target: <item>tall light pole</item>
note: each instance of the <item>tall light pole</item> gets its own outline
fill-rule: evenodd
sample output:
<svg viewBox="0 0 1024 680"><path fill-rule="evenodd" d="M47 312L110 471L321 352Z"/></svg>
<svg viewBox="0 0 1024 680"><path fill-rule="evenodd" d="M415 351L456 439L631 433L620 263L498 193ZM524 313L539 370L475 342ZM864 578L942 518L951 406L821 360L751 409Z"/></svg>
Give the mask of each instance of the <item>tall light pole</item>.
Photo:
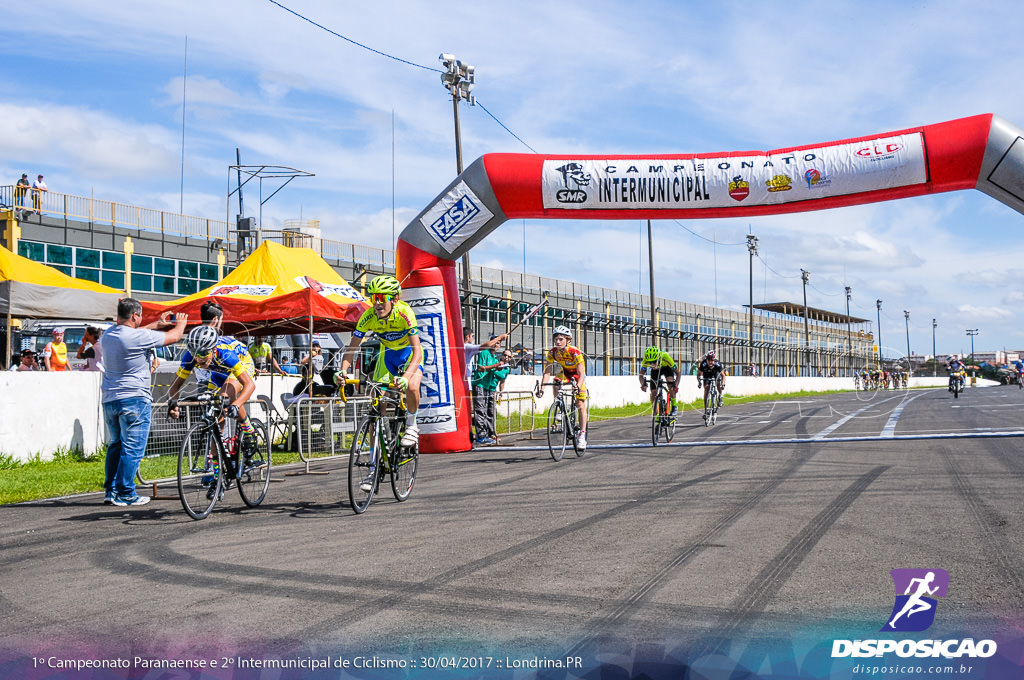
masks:
<svg viewBox="0 0 1024 680"><path fill-rule="evenodd" d="M971 339L971 357L973 362L974 348L974 337L979 334L979 329L967 329L966 333Z"/></svg>
<svg viewBox="0 0 1024 680"><path fill-rule="evenodd" d="M936 336L937 321L934 317L932 321L933 337L933 377L937 377L937 365L936 342L935 338Z"/></svg>
<svg viewBox="0 0 1024 680"><path fill-rule="evenodd" d="M803 284L804 317L805 333L805 362L807 370L807 375L811 377L809 337L809 324L807 300L806 287L809 280L810 272L805 270L801 269L801 276Z"/></svg>
<svg viewBox="0 0 1024 680"><path fill-rule="evenodd" d="M749 288L748 341L748 351L747 362L750 366L753 373L753 357L754 330L753 313L753 261L754 257L757 253L757 248L758 240L756 236L749 234L747 236L747 245L749 253Z"/></svg>
<svg viewBox="0 0 1024 680"><path fill-rule="evenodd" d="M912 370L911 369L910 359L911 353L910 345L909 328L909 322L910 312L904 309L906 331L907 347L907 359L908 371Z"/></svg>
<svg viewBox="0 0 1024 680"><path fill-rule="evenodd" d="M475 96L471 94L473 88L475 84L475 67L459 60L453 55L444 53L439 56L446 70L441 73L441 79L444 86L452 95L454 119L457 171L458 176L463 172L463 166L459 112L459 101L464 100L471 105L475 105ZM470 261L468 252L462 256L463 277L462 286L466 293L466 298L463 304L463 319L469 319L472 303Z"/></svg>
<svg viewBox="0 0 1024 680"><path fill-rule="evenodd" d="M650 292L651 330L651 345L656 344L657 330L657 316L655 302L654 272L653 249L652 220L647 220L649 253L649 270Z"/></svg>
<svg viewBox="0 0 1024 680"><path fill-rule="evenodd" d="M881 370L882 360L882 349L880 327L880 311L882 304L882 300L878 299L876 300L877 318L876 341L878 348L878 357L879 367Z"/></svg>
<svg viewBox="0 0 1024 680"><path fill-rule="evenodd" d="M852 335L850 311L851 293L851 286L845 286L846 300L847 322L848 329L847 360L847 368L849 374L851 372L853 361Z"/></svg>

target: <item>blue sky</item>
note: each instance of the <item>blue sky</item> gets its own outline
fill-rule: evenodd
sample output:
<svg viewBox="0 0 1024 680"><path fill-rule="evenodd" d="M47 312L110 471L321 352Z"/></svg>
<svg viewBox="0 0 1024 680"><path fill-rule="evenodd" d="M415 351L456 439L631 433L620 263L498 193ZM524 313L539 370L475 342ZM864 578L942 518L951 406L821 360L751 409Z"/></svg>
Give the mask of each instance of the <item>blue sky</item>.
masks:
<svg viewBox="0 0 1024 680"><path fill-rule="evenodd" d="M238 208L227 204L227 171L240 147L243 163L290 166L316 175L296 180L263 206L264 227L277 228L291 217L319 218L325 237L384 248L455 176L452 103L440 80L438 54L447 51L476 66L478 101L529 148L478 107L460 107L464 165L487 152L587 153L703 153L780 148L872 134L991 112L1024 127L1023 67L1014 3L912 2L763 3L611 0L574 4L541 2L444 4L391 0L363 4L322 0L281 0L281 4L354 41L410 63L371 52L296 17L270 0L150 0L144 3L54 1L42 12L29 2L7 7L0 85L8 95L0 105L0 171L13 183L22 172L45 174L50 189L221 219ZM852 286L852 314L876 320L875 299L882 299L881 340L895 352L906 349L905 309L910 311L910 345L916 353L931 353L933 317L939 354L970 349L965 329L978 327L977 350L1024 349L1017 311L1024 302L1019 252L1024 216L974 190L843 209L774 217L655 222L655 274L657 295L739 309L748 298L747 231L759 236L763 261L755 261L755 303L802 299L799 269L811 271L808 302L812 306L845 312L844 285ZM646 225L638 221L518 221L505 224L470 254L474 263L536 274L646 293ZM257 195L248 192L245 211L253 215ZM184 138L182 134L183 76L186 72Z"/></svg>

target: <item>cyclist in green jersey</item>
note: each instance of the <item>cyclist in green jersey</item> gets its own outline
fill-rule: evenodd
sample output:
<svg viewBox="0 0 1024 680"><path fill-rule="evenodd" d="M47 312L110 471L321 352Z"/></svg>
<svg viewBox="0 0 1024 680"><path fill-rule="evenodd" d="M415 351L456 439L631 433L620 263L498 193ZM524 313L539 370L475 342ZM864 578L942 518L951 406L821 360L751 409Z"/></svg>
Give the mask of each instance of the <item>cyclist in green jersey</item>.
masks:
<svg viewBox="0 0 1024 680"><path fill-rule="evenodd" d="M677 415L676 395L678 390L676 363L668 353L660 350L654 346L649 346L645 350L639 372L639 377L642 391L647 391L646 371L651 368L651 381L656 386L660 377L665 377L670 394L671 406L671 415ZM650 400L653 405L656 398L657 388L650 390Z"/></svg>
<svg viewBox="0 0 1024 680"><path fill-rule="evenodd" d="M401 286L394 276L382 275L372 278L366 290L372 304L372 309L367 310L358 321L351 340L344 353L341 364L341 374L347 375L357 349L366 334L372 331L379 338L383 347L383 359L386 369L395 379L395 383L405 391L407 418L406 429L401 442L403 446L411 446L417 443L419 431L416 418L419 402L419 389L423 373L422 365L423 355L415 315L407 303L400 300Z"/></svg>

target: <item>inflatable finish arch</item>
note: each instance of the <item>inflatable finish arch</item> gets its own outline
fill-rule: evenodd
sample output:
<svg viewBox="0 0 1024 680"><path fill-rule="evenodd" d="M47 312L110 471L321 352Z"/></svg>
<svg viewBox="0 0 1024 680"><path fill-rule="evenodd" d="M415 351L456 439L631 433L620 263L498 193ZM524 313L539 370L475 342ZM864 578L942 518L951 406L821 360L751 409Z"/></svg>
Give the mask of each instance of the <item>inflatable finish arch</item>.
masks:
<svg viewBox="0 0 1024 680"><path fill-rule="evenodd" d="M419 418L423 452L460 451L471 449L468 398L455 261L506 220L524 218L569 219L655 219L741 217L818 210L975 188L1024 214L1024 132L992 113L894 132L785 149L704 154L600 156L579 155L487 154L474 162L401 232L397 246L397 267L406 299L417 313L425 349L424 393Z"/></svg>

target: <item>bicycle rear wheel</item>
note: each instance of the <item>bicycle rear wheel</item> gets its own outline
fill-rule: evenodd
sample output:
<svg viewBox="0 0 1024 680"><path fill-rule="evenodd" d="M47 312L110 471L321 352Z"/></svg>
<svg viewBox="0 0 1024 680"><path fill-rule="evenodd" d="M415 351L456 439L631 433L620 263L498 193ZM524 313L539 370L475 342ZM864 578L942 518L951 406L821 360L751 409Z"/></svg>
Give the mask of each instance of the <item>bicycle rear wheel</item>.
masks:
<svg viewBox="0 0 1024 680"><path fill-rule="evenodd" d="M271 465L270 441L266 427L260 420L250 420L254 430L251 442L244 446L240 444L242 469L237 481L240 494L243 501L248 507L256 507L262 502L266 494L270 483Z"/></svg>
<svg viewBox="0 0 1024 680"><path fill-rule="evenodd" d="M397 439L396 442L397 451L392 458L390 474L392 490L395 497L400 502L406 500L411 493L415 481L418 464L418 444L408 447L402 447Z"/></svg>
<svg viewBox="0 0 1024 680"><path fill-rule="evenodd" d="M376 417L366 417L360 424L354 437L350 451L348 467L348 495L352 509L357 514L361 514L367 509L376 490L379 477L376 464L378 453L378 439L376 435ZM364 481L368 483L367 491L363 489Z"/></svg>
<svg viewBox="0 0 1024 680"><path fill-rule="evenodd" d="M569 425L564 406L560 400L556 399L549 409L547 428L547 437L550 454L553 460L557 462L563 458L567 442Z"/></svg>
<svg viewBox="0 0 1024 680"><path fill-rule="evenodd" d="M223 492L223 464L219 434L215 428L211 428L204 422L197 422L187 431L180 450L178 459L177 482L180 500L185 511L194 519L201 520L208 516Z"/></svg>

